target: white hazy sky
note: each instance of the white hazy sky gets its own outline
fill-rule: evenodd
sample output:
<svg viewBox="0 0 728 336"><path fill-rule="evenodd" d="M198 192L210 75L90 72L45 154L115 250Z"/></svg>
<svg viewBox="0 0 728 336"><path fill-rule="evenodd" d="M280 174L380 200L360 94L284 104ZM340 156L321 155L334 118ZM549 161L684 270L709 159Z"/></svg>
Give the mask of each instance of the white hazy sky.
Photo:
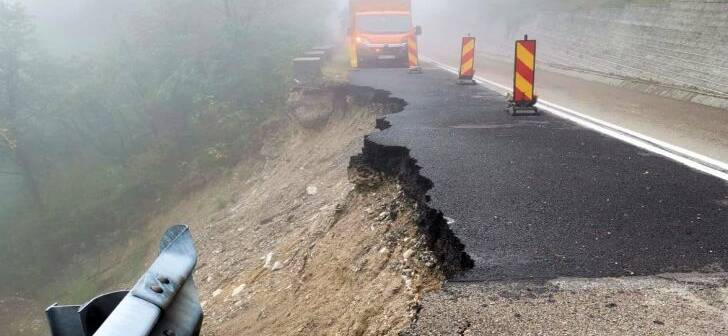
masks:
<svg viewBox="0 0 728 336"><path fill-rule="evenodd" d="M30 15L34 17L37 28L37 35L42 44L51 52L63 55L69 55L92 52L97 47L107 41L109 36L120 33L122 19L149 1L147 0L16 0L26 6ZM422 25L427 33L428 27L435 28L437 22L443 20L440 16L444 7L453 5L451 0L413 0L415 23ZM346 9L349 0L331 0L338 6L337 12L344 15L345 21ZM291 0L295 1L307 1L305 0Z"/></svg>
<svg viewBox="0 0 728 336"><path fill-rule="evenodd" d="M15 0L25 5L29 13L33 18L37 28L37 36L44 48L53 53L63 55L84 54L93 51L108 40L109 35L118 34L123 30L119 18L129 14L144 4L147 0Z"/></svg>

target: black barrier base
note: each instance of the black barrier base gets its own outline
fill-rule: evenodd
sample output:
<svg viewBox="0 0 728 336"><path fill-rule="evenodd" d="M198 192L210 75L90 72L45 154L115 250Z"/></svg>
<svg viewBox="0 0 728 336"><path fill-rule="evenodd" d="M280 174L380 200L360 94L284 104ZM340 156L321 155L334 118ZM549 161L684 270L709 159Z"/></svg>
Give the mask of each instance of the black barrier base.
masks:
<svg viewBox="0 0 728 336"><path fill-rule="evenodd" d="M418 66L414 67L409 67L408 69L408 73L411 74L422 74L422 68Z"/></svg>
<svg viewBox="0 0 728 336"><path fill-rule="evenodd" d="M505 109L509 114L513 116L530 115L540 115L541 113L539 109L534 106L538 102L538 98L536 98L531 101L524 101L516 103L512 100L509 100L509 106Z"/></svg>
<svg viewBox="0 0 728 336"><path fill-rule="evenodd" d="M475 80L473 79L458 79L457 82L458 85L475 85L477 84Z"/></svg>
<svg viewBox="0 0 728 336"><path fill-rule="evenodd" d="M512 116L537 115L540 115L541 113L539 109L535 107L523 107L511 106L506 109L506 111Z"/></svg>

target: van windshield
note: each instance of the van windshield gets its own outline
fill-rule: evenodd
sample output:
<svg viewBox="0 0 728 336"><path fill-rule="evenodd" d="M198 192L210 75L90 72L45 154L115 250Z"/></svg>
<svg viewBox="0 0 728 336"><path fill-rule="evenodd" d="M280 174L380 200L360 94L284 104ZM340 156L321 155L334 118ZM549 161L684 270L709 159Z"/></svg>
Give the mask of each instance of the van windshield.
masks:
<svg viewBox="0 0 728 336"><path fill-rule="evenodd" d="M410 27L410 19L409 15L361 15L357 17L357 29L363 32L370 33L404 33L409 31Z"/></svg>

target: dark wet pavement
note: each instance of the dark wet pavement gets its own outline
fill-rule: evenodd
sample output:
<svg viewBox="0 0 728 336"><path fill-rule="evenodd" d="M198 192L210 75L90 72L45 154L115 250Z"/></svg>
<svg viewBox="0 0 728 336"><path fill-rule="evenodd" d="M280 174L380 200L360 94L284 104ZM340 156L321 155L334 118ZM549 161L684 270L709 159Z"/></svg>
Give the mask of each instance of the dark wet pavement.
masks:
<svg viewBox="0 0 728 336"><path fill-rule="evenodd" d="M410 75L403 69L367 69L351 73L350 80L352 84L391 91L393 96L406 100L408 105L403 112L386 117L393 127L369 137L378 144L408 147L422 169L422 174L434 183L431 205L456 221L451 226L475 261L476 267L458 280L466 281L507 279L552 278L565 276L594 277L654 274L675 271L716 271L728 262L728 183L619 141L547 114L533 117L512 117L504 112L505 102L503 96L479 86L457 86L455 76L442 70L426 67L423 75Z"/></svg>

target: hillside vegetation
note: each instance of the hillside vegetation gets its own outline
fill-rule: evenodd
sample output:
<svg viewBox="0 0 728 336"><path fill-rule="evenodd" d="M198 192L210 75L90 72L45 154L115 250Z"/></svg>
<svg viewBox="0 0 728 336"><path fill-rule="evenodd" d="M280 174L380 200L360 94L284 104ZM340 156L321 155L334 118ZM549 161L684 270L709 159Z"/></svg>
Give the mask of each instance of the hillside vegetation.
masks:
<svg viewBox="0 0 728 336"><path fill-rule="evenodd" d="M81 256L88 256L113 243L124 241L150 211L176 199L176 195L203 186L211 177L240 161L242 150L251 140L249 132L285 103L290 58L324 36L326 21L320 16L330 8L327 0L298 2L242 0L203 1L183 0L152 0L121 17L103 18L98 22L115 22L123 33L108 40L90 57L57 58L47 53L35 37L35 22L22 5L0 0L0 184L0 255L4 256L0 266L1 295L31 295L29 289L68 269ZM87 15L98 13L98 3Z"/></svg>

